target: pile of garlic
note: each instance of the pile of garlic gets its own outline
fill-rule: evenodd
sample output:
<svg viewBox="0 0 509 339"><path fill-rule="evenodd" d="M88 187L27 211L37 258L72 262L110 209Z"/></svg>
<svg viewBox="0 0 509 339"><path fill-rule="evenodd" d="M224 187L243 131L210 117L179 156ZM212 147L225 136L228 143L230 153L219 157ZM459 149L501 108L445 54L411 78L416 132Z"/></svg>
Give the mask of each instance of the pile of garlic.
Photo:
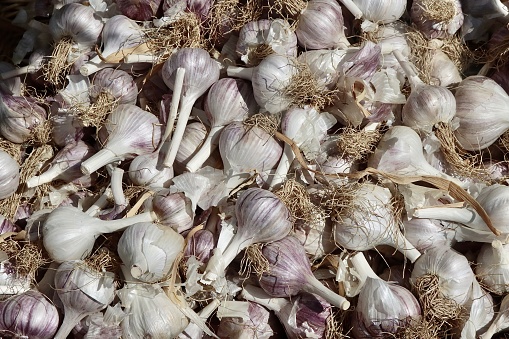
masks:
<svg viewBox="0 0 509 339"><path fill-rule="evenodd" d="M40 0L21 10L12 23L26 30L8 62L0 62L0 337L57 338L436 338L487 339L509 328L509 227L506 222L509 199L509 168L505 159L509 148L509 84L507 54L509 11L499 0L482 2L471 0L242 0L50 0Z"/></svg>

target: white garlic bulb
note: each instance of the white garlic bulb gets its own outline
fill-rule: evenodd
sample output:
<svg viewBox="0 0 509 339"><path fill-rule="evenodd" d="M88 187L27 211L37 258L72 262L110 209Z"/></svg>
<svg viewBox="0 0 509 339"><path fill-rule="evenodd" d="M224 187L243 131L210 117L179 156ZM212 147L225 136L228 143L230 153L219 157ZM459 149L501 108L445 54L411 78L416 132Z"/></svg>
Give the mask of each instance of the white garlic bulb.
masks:
<svg viewBox="0 0 509 339"><path fill-rule="evenodd" d="M373 22L382 23L389 23L398 20L405 12L407 1L405 0L339 0L356 18L362 18Z"/></svg>
<svg viewBox="0 0 509 339"><path fill-rule="evenodd" d="M509 292L509 245L503 244L500 240L495 240L490 244L484 244L479 252L476 260L477 264L475 272L480 281L492 292L502 295Z"/></svg>
<svg viewBox="0 0 509 339"><path fill-rule="evenodd" d="M6 151L0 150L0 199L5 199L12 195L17 189L19 185L20 177L20 168L18 164Z"/></svg>

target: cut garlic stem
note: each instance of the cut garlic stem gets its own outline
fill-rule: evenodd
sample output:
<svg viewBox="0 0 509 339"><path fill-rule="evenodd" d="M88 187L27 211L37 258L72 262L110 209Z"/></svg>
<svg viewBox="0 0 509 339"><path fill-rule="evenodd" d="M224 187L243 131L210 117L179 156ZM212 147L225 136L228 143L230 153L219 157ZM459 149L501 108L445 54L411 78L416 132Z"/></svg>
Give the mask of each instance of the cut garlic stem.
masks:
<svg viewBox="0 0 509 339"><path fill-rule="evenodd" d="M351 0L340 0L340 1L350 12L356 19L359 19L363 17L363 13L355 3Z"/></svg>
<svg viewBox="0 0 509 339"><path fill-rule="evenodd" d="M183 95L178 118L174 132L169 145L169 148L163 163L164 166L169 167L173 166L178 150L184 134L184 132L194 104L194 100L191 100L187 97Z"/></svg>
<svg viewBox="0 0 509 339"><path fill-rule="evenodd" d="M243 79L251 81L254 69L255 68L247 68L235 66L228 66L227 71L227 75L230 77L234 77Z"/></svg>
<svg viewBox="0 0 509 339"><path fill-rule="evenodd" d="M22 67L12 70L4 72L0 74L0 79L5 80L14 77L23 75L29 73L34 73L38 71L41 67L40 65L29 65Z"/></svg>
<svg viewBox="0 0 509 339"><path fill-rule="evenodd" d="M403 55L400 50L395 50L394 49L393 54L395 56L405 73L411 86L412 91L417 87L424 85L423 81L420 79L414 65L407 60Z"/></svg>
<svg viewBox="0 0 509 339"><path fill-rule="evenodd" d="M225 126L215 126L211 128L211 129L199 150L186 165L186 169L190 172L196 172L210 156L214 150L218 147L220 133Z"/></svg>
<svg viewBox="0 0 509 339"><path fill-rule="evenodd" d="M94 202L94 204L89 207L85 212L87 214L91 216L96 216L99 212L101 209L105 208L108 204L108 200L112 198L112 192L110 187L106 188L102 195Z"/></svg>
<svg viewBox="0 0 509 339"><path fill-rule="evenodd" d="M260 288L252 285L244 286L242 292L240 293L240 297L248 301L255 302L261 305L274 312L278 313L290 302L284 298L277 298L271 297L264 291Z"/></svg>
<svg viewBox="0 0 509 339"><path fill-rule="evenodd" d="M84 161L81 165L81 172L88 175L96 171L100 168L112 162L117 161L123 160L123 158L119 156L109 149L107 148L103 148L92 157Z"/></svg>
<svg viewBox="0 0 509 339"><path fill-rule="evenodd" d="M479 215L478 213L472 210L465 208L436 207L435 207L431 207L427 208L414 209L413 217L419 218L423 218L436 219L450 221L459 223L480 230L485 231L489 231L489 228Z"/></svg>
<svg viewBox="0 0 509 339"><path fill-rule="evenodd" d="M64 339L68 337L72 330L82 319L88 315L88 314L79 313L68 308L66 310L64 307L64 319L62 324L55 335L53 339Z"/></svg>
<svg viewBox="0 0 509 339"><path fill-rule="evenodd" d="M120 64L116 63L108 63L103 61L97 56L92 59L88 61L85 65L81 66L79 70L82 75L85 76L89 76L104 68L108 67L115 68Z"/></svg>
<svg viewBox="0 0 509 339"><path fill-rule="evenodd" d="M395 244L395 248L399 251L408 259L413 263L414 262L421 256L421 253L406 239L402 233L398 230L397 233L397 240Z"/></svg>
<svg viewBox="0 0 509 339"><path fill-rule="evenodd" d="M67 168L62 167L57 164L55 164L46 171L40 175L32 177L26 181L27 188L31 188L36 187L43 184L51 182L51 181L64 172Z"/></svg>
<svg viewBox="0 0 509 339"><path fill-rule="evenodd" d="M125 196L122 187L122 182L124 171L123 169L116 167L114 167L111 172L110 174L111 178L111 190L112 192L115 205L122 206L127 206L127 204Z"/></svg>
<svg viewBox="0 0 509 339"><path fill-rule="evenodd" d="M269 185L270 190L277 188L287 179L287 174L291 164L295 158L293 151L289 145L285 143L284 150L282 155L275 173L271 178Z"/></svg>
<svg viewBox="0 0 509 339"><path fill-rule="evenodd" d="M154 55L150 54L130 54L126 56L125 56L123 61L127 64L132 63L154 63L156 62L158 58Z"/></svg>
<svg viewBox="0 0 509 339"><path fill-rule="evenodd" d="M303 285L302 291L303 290L307 292L316 294L320 296L329 302L333 305L341 309L342 310L346 310L350 307L350 303L347 299L332 291L326 287L317 279L312 275L307 278L307 284Z"/></svg>

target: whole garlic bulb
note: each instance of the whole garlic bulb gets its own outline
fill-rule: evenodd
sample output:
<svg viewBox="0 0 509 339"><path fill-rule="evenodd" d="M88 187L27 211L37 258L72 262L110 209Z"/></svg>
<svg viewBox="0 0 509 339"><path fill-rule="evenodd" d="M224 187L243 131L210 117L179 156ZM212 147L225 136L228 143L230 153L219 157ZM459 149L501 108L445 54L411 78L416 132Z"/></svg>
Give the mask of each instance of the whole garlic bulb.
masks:
<svg viewBox="0 0 509 339"><path fill-rule="evenodd" d="M19 185L20 177L20 168L18 164L6 151L0 150L0 199L5 199L12 195L17 189Z"/></svg>
<svg viewBox="0 0 509 339"><path fill-rule="evenodd" d="M464 16L461 8L461 4L459 0L414 0L410 12L412 21L422 33L430 39L441 38L452 35L460 29L463 23Z"/></svg>
<svg viewBox="0 0 509 339"><path fill-rule="evenodd" d="M390 23L398 20L405 12L407 1L405 0L339 0L356 18L362 18L373 22L382 23Z"/></svg>
<svg viewBox="0 0 509 339"><path fill-rule="evenodd" d="M17 96L13 96L5 94L0 94L0 134L6 139L14 143L22 143L34 137L34 130L42 125L48 116L45 109L38 105L35 99L29 97Z"/></svg>
<svg viewBox="0 0 509 339"><path fill-rule="evenodd" d="M508 283L509 275L509 245L503 244L500 240L495 240L490 244L484 244L479 252L476 260L477 264L475 272L480 281L491 291L497 294L502 295L509 292L509 287Z"/></svg>

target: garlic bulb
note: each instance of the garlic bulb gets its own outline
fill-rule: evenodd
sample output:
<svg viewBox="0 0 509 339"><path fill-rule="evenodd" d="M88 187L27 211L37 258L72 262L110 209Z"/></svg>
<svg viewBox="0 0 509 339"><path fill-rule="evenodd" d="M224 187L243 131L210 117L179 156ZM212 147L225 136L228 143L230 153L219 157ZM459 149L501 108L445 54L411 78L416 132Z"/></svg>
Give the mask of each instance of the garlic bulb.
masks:
<svg viewBox="0 0 509 339"><path fill-rule="evenodd" d="M22 143L27 141L31 138L36 137L37 139L36 131L43 124L47 117L45 109L38 105L35 99L30 97L14 96L0 93L0 134L6 139L14 143Z"/></svg>
<svg viewBox="0 0 509 339"><path fill-rule="evenodd" d="M444 0L440 1L432 0L418 0L413 1L410 13L412 21L423 34L430 39L441 38L455 34L461 27L464 19L460 1L458 0Z"/></svg>
<svg viewBox="0 0 509 339"><path fill-rule="evenodd" d="M185 329L189 322L187 318L181 311L181 305L177 305L169 298L165 294L159 285L139 284L131 284L116 292L119 298L128 315L121 323L123 334L121 335L127 339L150 338L174 338ZM183 303L186 301L179 300Z"/></svg>
<svg viewBox="0 0 509 339"><path fill-rule="evenodd" d="M158 165L160 153L154 151L154 153L144 154L135 157L130 164L128 174L130 179L135 185L142 186L146 186L152 188L168 188L174 175L173 167L166 167L162 168Z"/></svg>
<svg viewBox="0 0 509 339"><path fill-rule="evenodd" d="M193 256L199 261L203 263L207 263L211 255L213 250L216 246L214 238L214 235L211 231L204 229L196 231L190 238L188 238L184 253L184 258L188 259L189 257Z"/></svg>
<svg viewBox="0 0 509 339"><path fill-rule="evenodd" d="M479 280L491 291L497 294L502 295L509 292L509 286L507 282L509 275L509 245L502 244L499 240L495 240L490 244L484 244L479 252L476 262L475 273Z"/></svg>
<svg viewBox="0 0 509 339"><path fill-rule="evenodd" d="M320 86L334 87L341 74L342 65L354 51L347 49L349 50L336 49L328 50L322 49L324 50L312 50L301 53L298 57L298 61L309 66L310 71L317 80Z"/></svg>
<svg viewBox="0 0 509 339"><path fill-rule="evenodd" d="M297 57L297 37L290 27L288 21L280 19L268 20L263 19L258 21L252 21L245 24L240 31L236 47L236 51L244 63L251 66L257 65L266 56L265 53L273 53L293 57Z"/></svg>
<svg viewBox="0 0 509 339"><path fill-rule="evenodd" d="M120 12L131 19L141 21L146 21L151 19L156 13L162 1L163 0L117 0L117 5Z"/></svg>
<svg viewBox="0 0 509 339"><path fill-rule="evenodd" d="M472 299L469 316L461 332L461 339L477 338L482 333L486 331L488 326L491 322L495 315L493 298L489 293L482 289L478 282L474 278L472 290Z"/></svg>
<svg viewBox="0 0 509 339"><path fill-rule="evenodd" d="M438 248L432 248L427 251L415 262L410 279L411 283L415 285L418 279L428 276L434 276L438 277L438 286L441 296L453 300L459 305L463 305L471 300L472 283L475 278L472 270L467 259L462 255L451 249L446 247L440 247Z"/></svg>
<svg viewBox="0 0 509 339"><path fill-rule="evenodd" d="M197 152L204 141L207 137L208 134L206 126L200 122L192 122L186 126L182 139L182 140L176 155L174 164L175 170L178 174L179 173L186 171L185 166L192 158Z"/></svg>
<svg viewBox="0 0 509 339"><path fill-rule="evenodd" d="M403 220L403 227L405 236L411 244L415 246L416 249L423 253L430 248L438 247L451 246L452 244L454 235L453 230L447 227L447 223L432 219L423 219L413 218L409 220Z"/></svg>
<svg viewBox="0 0 509 339"><path fill-rule="evenodd" d="M184 238L169 227L159 225L152 223L138 223L127 228L123 233L118 242L118 253L124 265L130 268L131 275L138 280L149 283L154 283L163 280L170 272L176 258L184 250Z"/></svg>
<svg viewBox="0 0 509 339"><path fill-rule="evenodd" d="M104 126L105 130L108 134L108 138L102 149L90 158L81 163L81 169L84 174L89 174L94 172L98 169L107 164L116 161L134 158L135 155L145 154L153 152L159 143L161 136L161 128L157 118L152 114L141 109L137 106L128 104L123 104L114 109L110 114Z"/></svg>
<svg viewBox="0 0 509 339"><path fill-rule="evenodd" d="M3 150L0 150L0 199L5 199L12 195L18 188L20 180L20 168L18 164L8 153Z"/></svg>
<svg viewBox="0 0 509 339"><path fill-rule="evenodd" d="M341 6L334 0L312 0L306 3L305 9L300 13L295 31L299 45L307 49L347 48L350 44L346 38L344 32L345 28Z"/></svg>
<svg viewBox="0 0 509 339"><path fill-rule="evenodd" d="M161 189L152 197L152 209L157 216L158 222L165 226L173 228L176 231L180 233L192 228L194 219L194 211L190 199L186 197L184 193L178 192L172 193L172 190L168 189Z"/></svg>
<svg viewBox="0 0 509 339"><path fill-rule="evenodd" d="M447 87L451 85L460 83L462 81L462 77L457 67L453 61L443 52L439 49L436 49L433 53L431 62L430 66L430 71L429 75L430 79L430 84L437 85L444 87Z"/></svg>
<svg viewBox="0 0 509 339"><path fill-rule="evenodd" d="M340 245L348 249L360 251L368 250L380 245L388 245L393 247L402 253L413 263L421 254L403 235L399 228L398 223L391 206L391 201L392 195L388 189L383 187L371 184L363 184L354 194L351 204L341 216L334 224L334 240Z"/></svg>
<svg viewBox="0 0 509 339"><path fill-rule="evenodd" d="M475 151L485 149L496 141L509 127L509 120L507 116L505 108L509 105L509 97L502 87L491 79L483 76L470 76L462 81L459 85L455 93L457 109L456 114L459 124L458 128L454 131L459 143L464 150Z"/></svg>
<svg viewBox="0 0 509 339"><path fill-rule="evenodd" d="M74 327L77 324L87 315L92 314L105 308L113 301L115 290L113 274L106 272L100 272L88 266L81 260L75 261L68 261L61 264L57 270L55 277L55 288L64 308L64 319L62 324L54 338L57 339L65 339Z"/></svg>
<svg viewBox="0 0 509 339"><path fill-rule="evenodd" d="M68 144L57 153L53 159L48 170L44 171L41 175L32 177L26 181L27 188L30 188L59 179L74 183L84 187L88 187L92 185L92 180L90 175L83 175L80 169L80 166L83 161L91 157L95 152L95 150L84 142L80 140L76 142Z"/></svg>
<svg viewBox="0 0 509 339"><path fill-rule="evenodd" d="M341 3L358 19L362 17L363 19L378 23L390 23L396 21L404 14L406 7L406 0L340 0Z"/></svg>
<svg viewBox="0 0 509 339"><path fill-rule="evenodd" d="M499 310L495 318L487 330L487 331L480 335L478 339L490 339L497 333L503 331L508 328L509 310L509 295L506 295L502 300Z"/></svg>
<svg viewBox="0 0 509 339"><path fill-rule="evenodd" d="M0 333L13 335L17 338L44 339L52 338L57 330L59 323L59 318L57 308L41 293L35 290L30 290L0 302L0 314L3 314L0 318Z"/></svg>
<svg viewBox="0 0 509 339"><path fill-rule="evenodd" d="M326 287L315 277L311 271L311 266L304 249L297 239L291 236L287 236L280 240L272 242L263 247L262 254L269 263L270 269L261 275L259 282L264 291L270 295L276 297L292 297L302 292L307 292L317 294L333 305L343 310L350 308L350 302L345 298L333 292Z"/></svg>
<svg viewBox="0 0 509 339"><path fill-rule="evenodd" d="M136 104L138 93L138 88L131 75L124 71L119 69L105 68L95 74L91 83L89 94L92 100L100 105L103 103L106 105L111 102L115 102L117 104Z"/></svg>
<svg viewBox="0 0 509 339"><path fill-rule="evenodd" d="M395 284L386 282L383 279L368 277L359 295L357 306L355 311L354 320L353 333L356 338L383 338L389 334L394 334L407 326L411 326L413 321L420 319L421 311L418 301L410 291L405 288Z"/></svg>
<svg viewBox="0 0 509 339"><path fill-rule="evenodd" d="M271 327L269 322L270 312L262 306L254 302L247 302L249 303L234 301L230 302L226 301L224 306L219 308L217 315L220 321L217 331L217 335L221 338L250 339L268 339L274 336L275 334Z"/></svg>

